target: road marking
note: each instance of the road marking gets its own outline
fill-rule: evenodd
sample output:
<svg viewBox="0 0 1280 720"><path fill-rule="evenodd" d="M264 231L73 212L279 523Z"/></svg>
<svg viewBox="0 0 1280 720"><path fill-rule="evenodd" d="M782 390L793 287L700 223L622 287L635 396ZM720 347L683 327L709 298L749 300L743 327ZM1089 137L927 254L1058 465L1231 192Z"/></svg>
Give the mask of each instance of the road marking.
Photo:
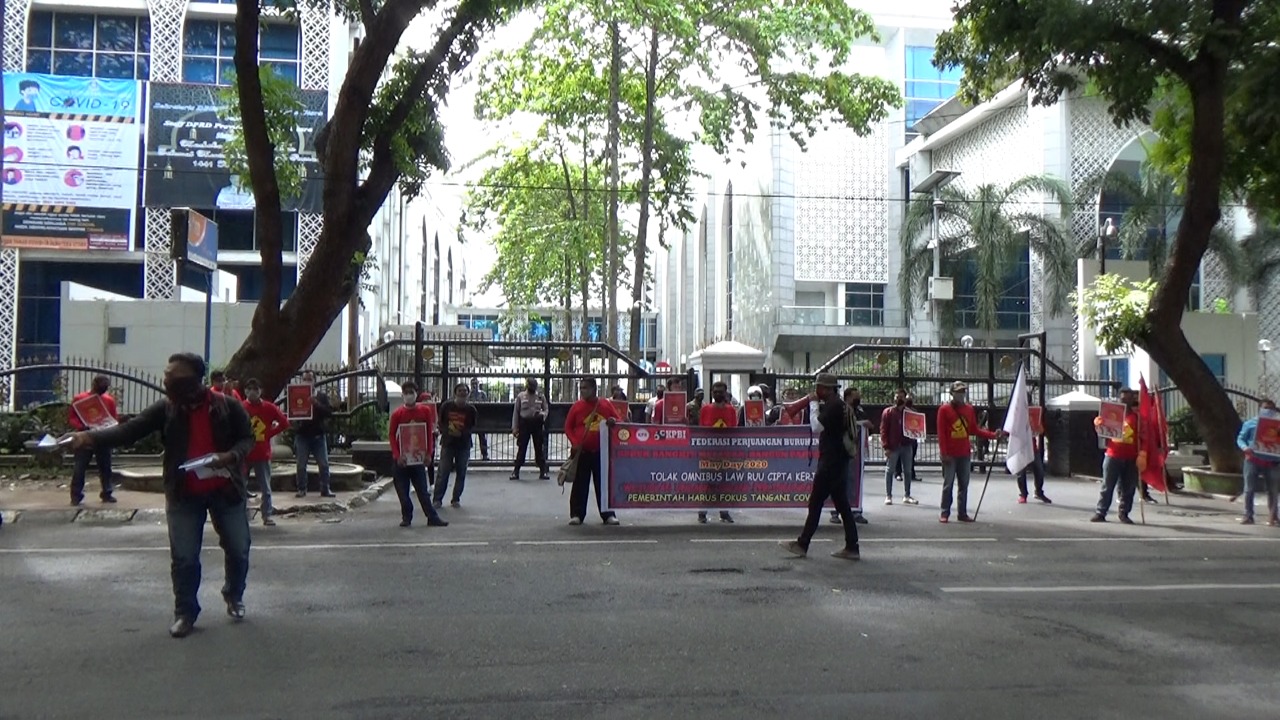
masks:
<svg viewBox="0 0 1280 720"><path fill-rule="evenodd" d="M556 540L534 541L530 540L522 541L514 541L513 544L519 546L561 546L584 545L607 545L658 544L659 540L641 539L627 540L619 539L617 540Z"/></svg>
<svg viewBox="0 0 1280 720"><path fill-rule="evenodd" d="M860 538L860 543L882 543L886 544L907 543L964 543L999 542L999 538L991 537L980 537L976 538ZM712 539L689 539L690 543L769 543L786 542L793 538L766 539L750 538L716 538ZM831 539L815 539L811 542L832 542Z"/></svg>
<svg viewBox="0 0 1280 720"><path fill-rule="evenodd" d="M1231 583L1214 583L1210 584L1127 585L1065 586L1020 586L998 587L940 587L941 592L953 594L1019 594L1135 592L1202 591L1229 590L1271 590L1280 589L1280 583L1235 584Z"/></svg>
<svg viewBox="0 0 1280 720"><path fill-rule="evenodd" d="M254 545L251 549L258 550L322 550L345 549L396 549L403 548L410 549L440 547L470 547L487 546L491 543L484 541L440 541L438 542L392 542L352 543L348 544L340 543L296 545Z"/></svg>
<svg viewBox="0 0 1280 720"><path fill-rule="evenodd" d="M689 539L690 543L710 544L715 543L781 543L790 541L795 538L713 538L709 539ZM815 538L811 542L815 543L832 542L832 540L828 539Z"/></svg>
<svg viewBox="0 0 1280 720"><path fill-rule="evenodd" d="M1096 542L1124 541L1137 542L1279 542L1280 537L1246 536L1180 535L1178 536L1111 536L1028 538L1015 538L1018 542L1039 543Z"/></svg>

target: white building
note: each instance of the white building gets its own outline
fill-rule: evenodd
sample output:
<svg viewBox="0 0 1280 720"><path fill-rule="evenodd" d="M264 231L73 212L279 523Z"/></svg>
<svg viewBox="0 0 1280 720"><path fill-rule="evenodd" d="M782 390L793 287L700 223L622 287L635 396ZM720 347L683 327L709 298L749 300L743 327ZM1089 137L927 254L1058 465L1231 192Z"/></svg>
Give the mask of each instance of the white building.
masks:
<svg viewBox="0 0 1280 720"><path fill-rule="evenodd" d="M180 280L170 259L170 207L187 206L207 214L219 225L221 269L235 276L236 300L253 304L261 295L262 277L251 206L234 203L225 171L165 154L197 139L193 128L189 140L174 130L171 139L157 104L168 103L168 111L184 102L208 104L232 66L234 5L226 0L195 2L184 0L123 0L109 4L62 0L6 0L3 67L6 74L25 72L148 82L141 134L147 145L139 166L143 172L127 242L105 249L50 249L12 241L11 232L0 252L0 371L32 359L63 357L60 315L63 283L72 282L127 298L167 301L179 298L181 284L203 289L203 280ZM277 16L266 19L259 52L282 75L297 82L307 101L314 130L325 119L341 85L358 31L320 5L303 5L298 22ZM320 235L321 216L314 182L310 201L305 196L298 210L285 213L284 298L290 295ZM48 382L24 375L10 400L20 405L43 398ZM300 155L315 155L305 131L300 133ZM397 216L377 232L393 231ZM334 363L342 357L314 359ZM227 359L214 356L215 365Z"/></svg>

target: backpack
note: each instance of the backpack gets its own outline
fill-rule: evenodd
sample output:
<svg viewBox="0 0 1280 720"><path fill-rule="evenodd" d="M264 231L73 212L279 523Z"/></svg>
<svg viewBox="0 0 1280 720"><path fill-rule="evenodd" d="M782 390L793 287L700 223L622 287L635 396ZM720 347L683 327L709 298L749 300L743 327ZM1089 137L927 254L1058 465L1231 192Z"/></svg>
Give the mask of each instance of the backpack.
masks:
<svg viewBox="0 0 1280 720"><path fill-rule="evenodd" d="M844 429L841 435L842 443L845 450L852 458L857 458L861 451L861 440L859 428L853 409L845 403L845 420Z"/></svg>

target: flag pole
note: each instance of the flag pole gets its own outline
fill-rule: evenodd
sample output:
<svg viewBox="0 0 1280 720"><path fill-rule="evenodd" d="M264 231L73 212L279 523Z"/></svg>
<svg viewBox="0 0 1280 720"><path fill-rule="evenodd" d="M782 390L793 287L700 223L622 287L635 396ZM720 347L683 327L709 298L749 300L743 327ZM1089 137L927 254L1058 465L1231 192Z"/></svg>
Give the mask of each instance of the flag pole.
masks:
<svg viewBox="0 0 1280 720"><path fill-rule="evenodd" d="M977 505L974 512L973 519L976 523L980 511L981 505L985 496L997 455L998 457L1001 438L997 438L996 442L996 446L992 454L992 458L987 464L987 470L982 491Z"/></svg>

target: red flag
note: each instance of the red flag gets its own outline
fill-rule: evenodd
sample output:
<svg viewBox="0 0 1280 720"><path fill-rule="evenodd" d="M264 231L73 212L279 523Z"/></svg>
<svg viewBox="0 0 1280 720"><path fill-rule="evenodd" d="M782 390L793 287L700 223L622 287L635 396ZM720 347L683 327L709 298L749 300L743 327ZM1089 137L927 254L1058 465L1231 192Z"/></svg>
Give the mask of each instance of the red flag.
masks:
<svg viewBox="0 0 1280 720"><path fill-rule="evenodd" d="M1167 429L1158 395L1150 392L1145 382L1145 378L1140 377L1140 398L1138 414L1141 427L1140 440L1140 472L1141 480L1159 492L1167 493L1166 460L1168 454L1167 439Z"/></svg>

